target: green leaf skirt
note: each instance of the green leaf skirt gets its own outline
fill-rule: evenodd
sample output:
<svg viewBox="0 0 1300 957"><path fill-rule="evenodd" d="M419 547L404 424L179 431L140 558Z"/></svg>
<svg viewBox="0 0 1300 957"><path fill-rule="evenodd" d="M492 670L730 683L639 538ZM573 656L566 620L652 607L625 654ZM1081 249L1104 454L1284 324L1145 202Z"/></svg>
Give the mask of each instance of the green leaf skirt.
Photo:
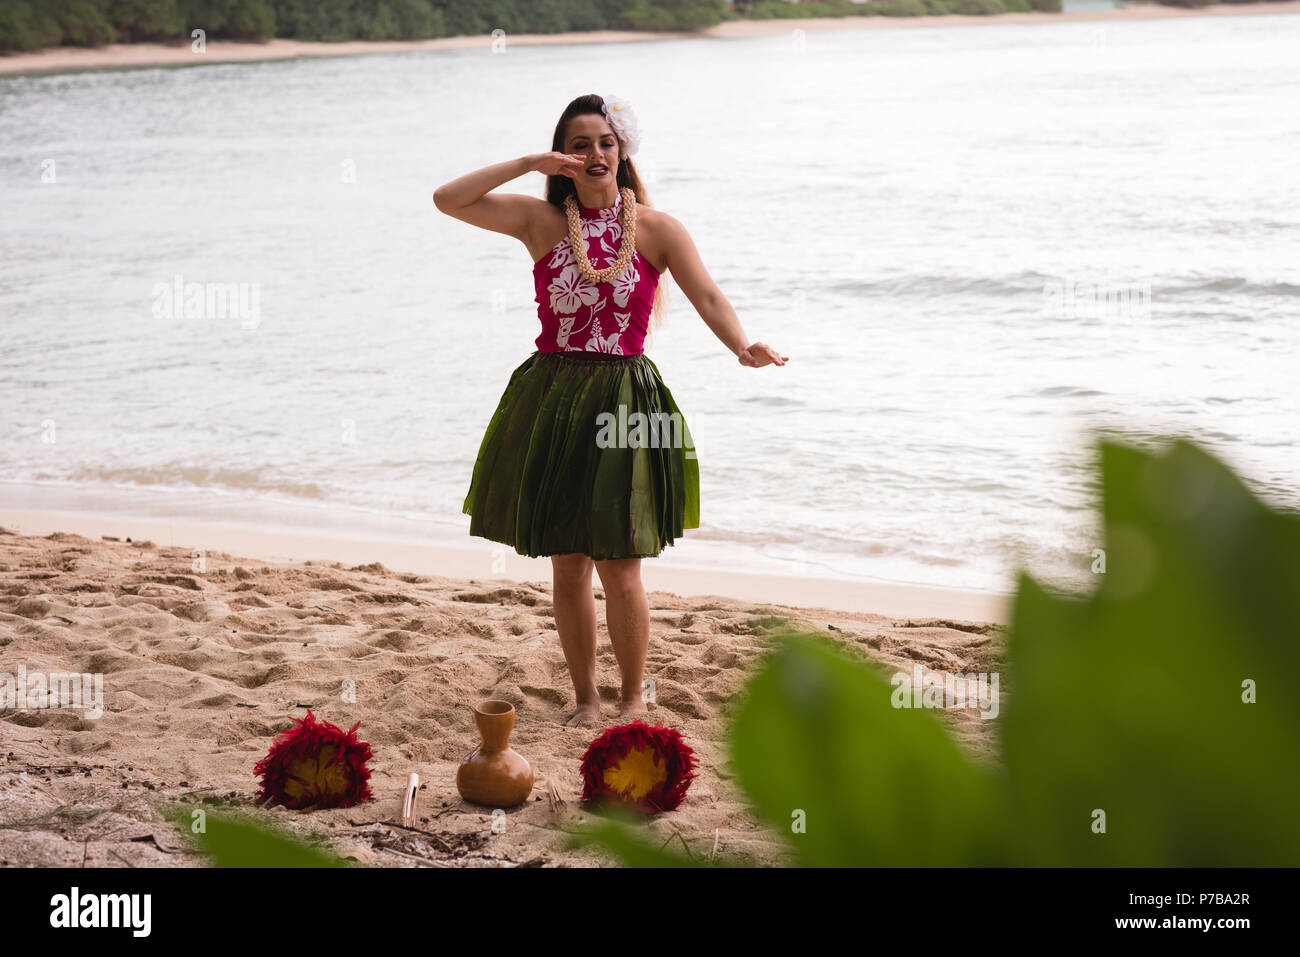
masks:
<svg viewBox="0 0 1300 957"><path fill-rule="evenodd" d="M689 528L699 528L698 462L686 422L653 362L645 354L628 356L581 352L534 352L513 372L482 440L462 512L471 515L470 534L512 546L518 553L534 557L581 552L596 560L656 556Z"/></svg>

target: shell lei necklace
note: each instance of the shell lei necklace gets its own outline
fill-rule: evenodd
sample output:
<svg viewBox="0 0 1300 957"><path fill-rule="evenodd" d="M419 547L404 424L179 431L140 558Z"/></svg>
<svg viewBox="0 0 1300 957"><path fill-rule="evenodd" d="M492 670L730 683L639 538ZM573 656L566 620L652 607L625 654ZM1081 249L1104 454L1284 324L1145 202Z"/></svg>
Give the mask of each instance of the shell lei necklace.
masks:
<svg viewBox="0 0 1300 957"><path fill-rule="evenodd" d="M566 198L564 203L568 222L568 236L570 245L580 272L588 282L595 284L609 281L620 275L627 268L635 253L636 223L636 201L633 189L623 186L619 191L623 201L620 219L622 227L622 238L618 257L612 265L599 270L593 267L587 255L587 247L582 231L580 210L575 197L571 195Z"/></svg>

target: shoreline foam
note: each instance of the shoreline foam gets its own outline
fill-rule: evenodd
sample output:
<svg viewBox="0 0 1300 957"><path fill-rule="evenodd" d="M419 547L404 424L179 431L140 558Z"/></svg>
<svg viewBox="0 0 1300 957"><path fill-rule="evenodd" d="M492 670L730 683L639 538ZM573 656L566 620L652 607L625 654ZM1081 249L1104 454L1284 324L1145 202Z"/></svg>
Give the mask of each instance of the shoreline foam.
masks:
<svg viewBox="0 0 1300 957"><path fill-rule="evenodd" d="M365 535L347 524L326 521L325 512L319 525L292 525L224 517L148 516L136 512L0 507L0 525L23 535L75 534L100 541L105 535L118 539L153 540L168 547L216 551L267 561L337 561L361 566L375 562L404 573L515 584L551 582L551 566L547 558L531 559L499 544L466 536L459 542L429 522L427 538L418 537L423 528L402 528L397 520L387 520ZM945 618L1005 624L1009 616L1010 596L1001 593L927 585L770 573L754 570L721 569L683 561L669 549L658 558L642 562L645 588L687 598L724 597L735 600L776 602L793 607L907 617Z"/></svg>

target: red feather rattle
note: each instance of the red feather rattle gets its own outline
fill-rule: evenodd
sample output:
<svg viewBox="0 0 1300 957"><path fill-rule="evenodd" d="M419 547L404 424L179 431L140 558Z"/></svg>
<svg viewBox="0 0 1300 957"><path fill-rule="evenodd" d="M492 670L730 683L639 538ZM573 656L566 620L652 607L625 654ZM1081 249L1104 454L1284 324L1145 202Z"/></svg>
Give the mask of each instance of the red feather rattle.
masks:
<svg viewBox="0 0 1300 957"><path fill-rule="evenodd" d="M697 762L693 752L676 729L659 724L651 727L638 719L628 724L607 728L587 749L582 759L581 772L584 783L582 801L590 806L614 806L636 811L645 815L674 810L680 805L693 779Z"/></svg>

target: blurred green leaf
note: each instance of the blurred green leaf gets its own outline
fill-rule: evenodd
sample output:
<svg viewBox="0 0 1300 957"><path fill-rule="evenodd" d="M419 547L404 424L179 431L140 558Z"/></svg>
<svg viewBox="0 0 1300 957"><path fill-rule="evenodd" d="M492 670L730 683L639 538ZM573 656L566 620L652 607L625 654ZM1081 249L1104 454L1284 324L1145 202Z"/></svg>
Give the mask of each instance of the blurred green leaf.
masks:
<svg viewBox="0 0 1300 957"><path fill-rule="evenodd" d="M273 867L278 868L329 868L348 867L348 863L333 855L311 847L279 828L258 822L247 816L205 810L204 830L196 833L192 829L191 808L177 808L171 817L180 830L194 839L202 852L212 856L214 865L218 867L249 868Z"/></svg>
<svg viewBox="0 0 1300 957"><path fill-rule="evenodd" d="M802 864L809 866L934 866L1002 863L1004 845L997 830L995 789L991 777L962 754L931 713L921 709L896 709L890 701L895 688L865 665L848 659L825 639L788 632L778 636L780 647L752 680L732 723L731 746L739 782L761 817L792 840Z"/></svg>
<svg viewBox="0 0 1300 957"><path fill-rule="evenodd" d="M594 845L600 846L616 855L624 865L632 867L661 868L692 868L702 866L699 862L688 856L651 844L637 832L638 823L631 819L609 814L584 832L571 837L568 843L569 848L584 848Z"/></svg>
<svg viewBox="0 0 1300 957"><path fill-rule="evenodd" d="M1001 708L1003 762L996 770L973 764L926 709L894 709L891 685L870 666L850 659L821 636L781 633L776 651L751 680L734 716L730 740L738 779L759 816L787 837L803 865L1294 866L1300 863L1300 821L1292 811L1300 784L1300 696L1293 693L1300 668L1300 586L1300 518L1268 508L1222 463L1190 442L1175 440L1157 455L1108 440L1100 444L1105 540L1097 590L1085 598L1052 595L1022 572L1012 614L1006 682L1013 691ZM633 834L606 835L607 845L628 864L642 863L648 850Z"/></svg>
<svg viewBox="0 0 1300 957"><path fill-rule="evenodd" d="M1050 596L1025 574L1020 582L1008 648L1009 680L1015 691L1003 714L1008 814L1017 822L1018 860L1041 865L1248 866L1300 864L1300 821L1293 812L1300 783L1300 700L1294 689L1300 665L1300 586L1300 519L1266 508L1224 464L1187 441L1175 441L1158 457L1114 442L1101 444L1104 486L1105 566L1097 592L1084 602ZM1258 685L1258 703L1243 703L1243 682ZM1105 812L1106 833L1092 833L1093 811Z"/></svg>

